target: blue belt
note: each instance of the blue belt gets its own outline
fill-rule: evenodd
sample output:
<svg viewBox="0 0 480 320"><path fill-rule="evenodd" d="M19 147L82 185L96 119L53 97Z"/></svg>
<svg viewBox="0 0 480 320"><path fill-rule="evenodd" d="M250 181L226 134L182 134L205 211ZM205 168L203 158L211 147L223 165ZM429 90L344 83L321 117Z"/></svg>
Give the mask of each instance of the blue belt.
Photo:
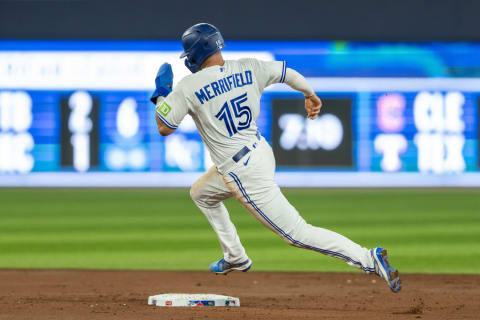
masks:
<svg viewBox="0 0 480 320"><path fill-rule="evenodd" d="M246 154L250 152L250 149L248 147L244 146L240 151L235 154L232 158L234 162L237 162L246 155Z"/></svg>
<svg viewBox="0 0 480 320"><path fill-rule="evenodd" d="M247 154L251 151L247 146L244 146L243 148L232 157L232 160L237 163L240 159L241 159ZM259 141L260 141L261 137L258 131L257 130L256 136Z"/></svg>

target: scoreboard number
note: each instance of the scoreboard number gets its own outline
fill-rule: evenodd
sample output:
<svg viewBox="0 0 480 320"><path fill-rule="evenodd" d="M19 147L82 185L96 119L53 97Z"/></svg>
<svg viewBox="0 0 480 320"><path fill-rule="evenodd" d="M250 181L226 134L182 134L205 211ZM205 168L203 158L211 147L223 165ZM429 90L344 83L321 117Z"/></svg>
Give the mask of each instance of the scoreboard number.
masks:
<svg viewBox="0 0 480 320"><path fill-rule="evenodd" d="M91 96L88 92L82 91L76 91L67 98L61 99L61 165L66 169L73 168L75 171L82 172L88 171L92 166L98 166L98 101Z"/></svg>

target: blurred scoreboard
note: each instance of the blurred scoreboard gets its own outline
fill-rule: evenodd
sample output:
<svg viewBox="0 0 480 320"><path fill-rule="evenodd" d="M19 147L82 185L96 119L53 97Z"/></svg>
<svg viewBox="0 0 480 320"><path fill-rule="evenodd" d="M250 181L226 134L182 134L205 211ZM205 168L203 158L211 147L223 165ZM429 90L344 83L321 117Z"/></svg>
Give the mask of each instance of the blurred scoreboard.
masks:
<svg viewBox="0 0 480 320"><path fill-rule="evenodd" d="M457 77L422 74L419 70L434 70L430 64L407 68L411 74L402 69L402 77L391 77L373 58L369 66L340 64L331 43L319 42L317 50L312 52L311 43L267 43L233 42L225 52L226 58L253 57L264 60L287 60L290 66L305 74L324 104L321 114L314 121L306 119L302 95L279 83L266 89L261 101L261 112L257 122L261 132L274 148L281 184L296 186L335 185L339 181L357 181L352 185L423 185L422 181L430 181L425 185L480 185L479 128L480 76ZM158 134L154 118L154 109L149 99L154 87L154 79L158 66L165 62L172 63L176 83L189 72L178 57L180 44L176 42L60 42L0 41L0 185L42 185L42 179L57 180L48 185L96 185L104 172L123 177L121 185L143 185L136 174L142 172L158 178L153 185L170 185L167 178L174 179L181 185L188 185L213 163L198 134L193 121L188 115L174 134L164 138ZM339 66L328 74L324 74L328 61ZM445 65L458 63L450 55L445 54ZM439 57L444 49L432 47ZM355 55L355 47L342 53ZM358 68L368 69L367 74L359 74ZM307 177L319 177L314 184ZM469 61L473 70L478 61ZM472 44L472 51L480 50ZM27 180L38 175L37 180Z"/></svg>
<svg viewBox="0 0 480 320"><path fill-rule="evenodd" d="M272 99L273 117L273 130L272 143L279 168L290 169L320 169L339 170L346 169L371 172L414 172L440 174L454 174L479 171L479 162L478 93L455 90L455 81L446 81L441 85L445 88L452 86L454 90L433 90L415 91L416 87L403 92L396 89L397 83L391 83L391 90L387 91L370 88L366 91L353 93L329 92L317 89L317 93L322 96L324 106L318 118L313 121L304 118L303 101L299 99L279 98ZM363 78L364 83L371 80Z"/></svg>

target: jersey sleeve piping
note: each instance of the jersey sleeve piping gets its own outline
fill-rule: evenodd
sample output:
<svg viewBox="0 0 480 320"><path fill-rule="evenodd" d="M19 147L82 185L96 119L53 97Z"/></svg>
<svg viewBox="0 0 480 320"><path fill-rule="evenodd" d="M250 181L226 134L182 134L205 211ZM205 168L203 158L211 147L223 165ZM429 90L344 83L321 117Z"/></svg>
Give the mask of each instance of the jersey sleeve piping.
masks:
<svg viewBox="0 0 480 320"><path fill-rule="evenodd" d="M287 65L286 61L283 61L282 70L281 78L280 79L280 83L284 83L286 74Z"/></svg>
<svg viewBox="0 0 480 320"><path fill-rule="evenodd" d="M178 126L176 126L172 124L171 124L162 116L157 112L157 115L160 121L164 124L169 128L174 130L178 128Z"/></svg>

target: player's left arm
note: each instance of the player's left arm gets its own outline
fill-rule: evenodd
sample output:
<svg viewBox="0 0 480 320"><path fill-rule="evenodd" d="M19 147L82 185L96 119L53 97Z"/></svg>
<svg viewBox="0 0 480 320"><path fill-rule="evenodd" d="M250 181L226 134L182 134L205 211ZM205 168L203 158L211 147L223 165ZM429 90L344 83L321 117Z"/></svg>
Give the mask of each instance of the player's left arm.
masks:
<svg viewBox="0 0 480 320"><path fill-rule="evenodd" d="M185 98L181 89L177 85L177 88L170 93L167 98L161 97L157 100L155 111L155 118L157 125L159 133L163 136L167 136L173 133L177 129L181 122L188 112L188 107Z"/></svg>
<svg viewBox="0 0 480 320"><path fill-rule="evenodd" d="M174 129L167 127L167 125L162 122L159 117L157 112L155 112L155 118L159 133L163 136L167 136L173 133L176 129Z"/></svg>
<svg viewBox="0 0 480 320"><path fill-rule="evenodd" d="M299 73L293 69L287 67L284 82L292 88L303 93L305 98L305 108L309 119L315 119L318 115L322 106L322 102L318 96L315 93L304 77Z"/></svg>

